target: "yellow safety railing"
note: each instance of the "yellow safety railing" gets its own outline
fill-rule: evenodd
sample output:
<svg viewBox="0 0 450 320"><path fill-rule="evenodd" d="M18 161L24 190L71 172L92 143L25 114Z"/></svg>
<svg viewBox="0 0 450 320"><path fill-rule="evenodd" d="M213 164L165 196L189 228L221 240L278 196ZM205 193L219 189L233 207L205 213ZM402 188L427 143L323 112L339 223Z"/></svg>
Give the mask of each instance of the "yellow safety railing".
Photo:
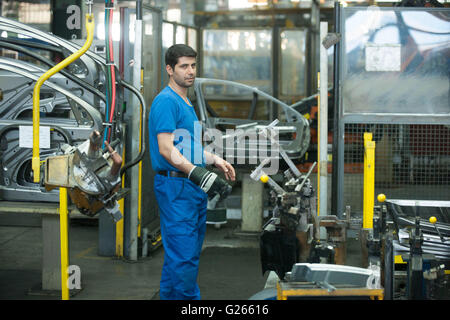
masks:
<svg viewBox="0 0 450 320"><path fill-rule="evenodd" d="M120 220L116 222L116 237L115 241L116 245L116 256L119 257L123 257L124 252L123 248L124 240L124 219L120 219ZM120 210L122 214L122 216L125 216L125 203L124 198L120 198L122 199L118 200ZM122 155L122 159L125 159L125 154L126 150L124 145ZM121 185L123 189L125 186L125 179L122 179L122 183ZM123 161L122 166L123 168L124 163Z"/></svg>
<svg viewBox="0 0 450 320"><path fill-rule="evenodd" d="M87 39L85 43L80 49L46 72L38 79L34 87L33 94L33 145L32 168L34 175L34 182L36 183L40 181L40 154L39 135L40 117L39 113L40 109L40 89L43 84L47 80L53 75L69 65L85 53L90 47L92 43L94 34L94 18L91 12L86 15ZM69 300L68 277L68 262L69 258L68 251L68 210L67 189L63 187L60 187L60 206L59 210L60 220L60 235L61 257L61 282L62 300Z"/></svg>
<svg viewBox="0 0 450 320"><path fill-rule="evenodd" d="M65 59L42 75L37 81L34 87L33 94L33 144L32 167L34 178L34 182L37 183L40 181L40 159L39 140L40 106L40 89L46 80L76 60L88 50L92 43L94 32L94 19L92 14L86 14L86 19L87 39L82 48Z"/></svg>
<svg viewBox="0 0 450 320"><path fill-rule="evenodd" d="M372 139L372 133L364 133L364 171L363 212L363 229L373 229L374 197L375 173L375 143Z"/></svg>
<svg viewBox="0 0 450 320"><path fill-rule="evenodd" d="M60 207L59 211L60 219L60 236L61 258L61 280L62 296L62 300L69 300L68 277L69 258L68 251L69 253L68 244L68 209L67 188L63 187L59 188L60 200Z"/></svg>

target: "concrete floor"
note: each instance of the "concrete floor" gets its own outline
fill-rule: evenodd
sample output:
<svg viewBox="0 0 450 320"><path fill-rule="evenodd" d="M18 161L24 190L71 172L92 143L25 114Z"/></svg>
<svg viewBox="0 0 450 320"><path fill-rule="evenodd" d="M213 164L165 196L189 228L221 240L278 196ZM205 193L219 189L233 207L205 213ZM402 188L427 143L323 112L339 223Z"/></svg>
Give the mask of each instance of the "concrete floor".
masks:
<svg viewBox="0 0 450 320"><path fill-rule="evenodd" d="M71 219L69 246L69 264L79 266L81 271L81 290L71 297L72 300L159 300L159 284L164 252L162 245L146 257L133 262L113 257L102 257L98 255L98 227L92 220L87 223L77 219ZM260 262L259 241L258 236L247 236L239 234L240 220L229 220L218 229L213 225L208 225L200 263L198 282L203 300L246 300L258 292L264 289L269 273L262 275ZM0 300L56 300L60 299L60 292L45 292L41 291L42 269L42 228L34 226L4 226L0 227ZM359 266L360 261L359 242L349 239L347 250L347 265Z"/></svg>
<svg viewBox="0 0 450 320"><path fill-rule="evenodd" d="M82 290L70 298L74 300L98 299L113 300L144 300L159 299L159 284L164 252L162 246L158 248L147 257L134 262L114 257L102 257L98 255L98 228L91 220L88 224L72 219L70 228L69 245L69 264L80 266ZM264 288L266 277L262 276L259 255L259 243L257 237L238 237L233 235L239 224L232 221L218 228L208 224L201 260L198 280L203 299L231 299L244 300ZM42 292L41 288L42 274L42 231L41 227L19 226L0 226L0 299L19 299L23 300L46 299L60 299L60 294L56 292Z"/></svg>

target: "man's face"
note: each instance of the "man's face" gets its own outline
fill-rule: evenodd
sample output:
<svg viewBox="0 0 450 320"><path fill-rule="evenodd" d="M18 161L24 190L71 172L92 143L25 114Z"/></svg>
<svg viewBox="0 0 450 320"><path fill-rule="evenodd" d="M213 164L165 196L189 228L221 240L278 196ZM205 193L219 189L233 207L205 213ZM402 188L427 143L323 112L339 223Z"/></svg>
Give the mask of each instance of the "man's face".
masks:
<svg viewBox="0 0 450 320"><path fill-rule="evenodd" d="M173 69L167 64L166 69L169 75L179 86L187 88L192 86L194 84L196 72L196 58L192 57L179 57L178 62Z"/></svg>

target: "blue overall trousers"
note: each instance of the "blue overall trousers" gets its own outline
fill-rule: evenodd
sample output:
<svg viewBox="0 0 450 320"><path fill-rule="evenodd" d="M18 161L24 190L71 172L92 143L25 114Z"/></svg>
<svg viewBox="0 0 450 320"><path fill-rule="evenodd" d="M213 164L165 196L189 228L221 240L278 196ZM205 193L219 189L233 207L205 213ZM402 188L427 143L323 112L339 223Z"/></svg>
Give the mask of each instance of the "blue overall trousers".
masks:
<svg viewBox="0 0 450 320"><path fill-rule="evenodd" d="M164 248L164 261L160 284L160 300L201 300L200 291L197 282L200 255L204 238L206 227L207 195L196 185L186 178L178 177L168 177L156 173L154 181L154 191L160 210L160 220L162 240Z"/></svg>

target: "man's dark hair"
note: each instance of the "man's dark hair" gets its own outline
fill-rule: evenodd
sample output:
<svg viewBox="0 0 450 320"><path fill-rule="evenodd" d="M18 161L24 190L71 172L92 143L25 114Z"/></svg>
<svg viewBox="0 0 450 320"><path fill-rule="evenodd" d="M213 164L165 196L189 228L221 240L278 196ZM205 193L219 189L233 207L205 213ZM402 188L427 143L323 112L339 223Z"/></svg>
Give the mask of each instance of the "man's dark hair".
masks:
<svg viewBox="0 0 450 320"><path fill-rule="evenodd" d="M170 65L173 70L178 62L179 57L194 57L194 59L197 55L197 53L195 50L188 46L183 44L175 44L168 49L165 54L165 63L166 65Z"/></svg>

